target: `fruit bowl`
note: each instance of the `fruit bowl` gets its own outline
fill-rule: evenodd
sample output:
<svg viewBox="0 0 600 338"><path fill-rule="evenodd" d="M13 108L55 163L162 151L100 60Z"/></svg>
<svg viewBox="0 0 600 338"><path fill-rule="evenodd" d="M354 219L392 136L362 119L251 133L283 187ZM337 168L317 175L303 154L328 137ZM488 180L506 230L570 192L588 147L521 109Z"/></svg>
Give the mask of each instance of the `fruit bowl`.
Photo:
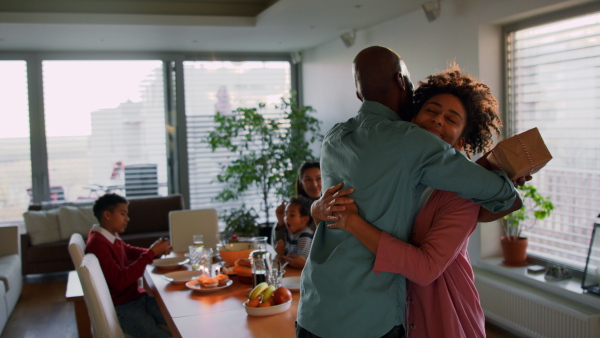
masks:
<svg viewBox="0 0 600 338"><path fill-rule="evenodd" d="M221 258L225 261L228 266L233 266L236 260L240 258L248 258L250 254L254 249L254 244L250 242L241 242L239 243L230 243L223 246L219 251Z"/></svg>
<svg viewBox="0 0 600 338"><path fill-rule="evenodd" d="M291 305L292 301L291 299L286 302L281 304L267 307L247 307L246 305L247 301L243 303L243 305L248 315L253 316L266 316L278 314L287 311Z"/></svg>

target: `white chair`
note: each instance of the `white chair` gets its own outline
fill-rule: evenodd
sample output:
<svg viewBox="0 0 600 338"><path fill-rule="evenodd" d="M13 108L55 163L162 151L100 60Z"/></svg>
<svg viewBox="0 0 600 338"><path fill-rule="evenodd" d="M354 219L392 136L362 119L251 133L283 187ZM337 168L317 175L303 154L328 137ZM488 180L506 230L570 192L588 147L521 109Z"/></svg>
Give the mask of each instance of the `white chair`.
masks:
<svg viewBox="0 0 600 338"><path fill-rule="evenodd" d="M73 233L71 236L68 248L70 256L73 262L75 269L76 269L80 266L82 261L85 254L85 249L86 245L84 241L82 236L78 233Z"/></svg>
<svg viewBox="0 0 600 338"><path fill-rule="evenodd" d="M112 299L104 276L97 258L94 254L86 254L83 258L82 263L78 266L77 271L83 289L85 302L89 313L92 324L92 328L94 337L102 337L115 338L128 337L123 332L120 326Z"/></svg>
<svg viewBox="0 0 600 338"><path fill-rule="evenodd" d="M188 210L170 211L169 216L170 238L172 247L174 252L188 252L188 245L193 245L193 235L202 234L205 248L210 248L216 250L218 232L218 215L216 209L199 209L195 210Z"/></svg>

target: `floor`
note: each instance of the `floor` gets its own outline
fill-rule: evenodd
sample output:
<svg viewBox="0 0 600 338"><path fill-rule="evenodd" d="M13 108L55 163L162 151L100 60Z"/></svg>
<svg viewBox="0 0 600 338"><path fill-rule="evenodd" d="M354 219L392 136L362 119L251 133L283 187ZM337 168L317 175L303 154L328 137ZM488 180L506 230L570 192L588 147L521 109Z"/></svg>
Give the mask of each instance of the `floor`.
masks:
<svg viewBox="0 0 600 338"><path fill-rule="evenodd" d="M74 313L73 303L66 302L65 295L68 273L50 274L29 276L25 279L21 296L2 333L1 338L74 338L78 337ZM518 337L486 322L486 333L488 338L507 338Z"/></svg>

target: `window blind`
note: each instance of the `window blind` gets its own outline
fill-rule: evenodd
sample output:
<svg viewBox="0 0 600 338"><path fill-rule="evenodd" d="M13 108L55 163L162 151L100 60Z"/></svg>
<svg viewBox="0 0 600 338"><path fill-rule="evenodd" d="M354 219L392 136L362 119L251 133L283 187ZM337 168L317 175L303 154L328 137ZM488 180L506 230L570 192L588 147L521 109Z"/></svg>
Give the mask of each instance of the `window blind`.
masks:
<svg viewBox="0 0 600 338"><path fill-rule="evenodd" d="M508 115L507 119L510 135L538 127L553 157L552 161L535 176L531 182L545 196L549 196L557 208L547 220L535 222L532 214L527 222L528 229L522 234L529 238L528 255L583 269L587 255L594 221L600 209L600 12L584 15L524 29L509 31L506 37ZM600 257L592 257L592 267L600 266Z"/></svg>
<svg viewBox="0 0 600 338"><path fill-rule="evenodd" d="M220 215L224 210L240 207L243 203L248 208L255 208L263 222L266 217L260 212L263 208L261 203L263 195L256 189L250 189L236 201L218 202L213 200L223 189L224 185L217 182L216 177L221 171L221 167L227 164L235 155L223 149L217 149L214 153L206 142L208 135L215 128L214 116L216 112L228 113L238 108L258 108L260 102L266 104L264 112L266 118L279 118L283 113L274 106L279 104L281 97L288 97L291 89L291 68L289 62L272 61L256 62L252 61L240 62L216 61L185 61L184 66L185 101L187 136L190 201L191 208L216 208ZM273 208L269 220L275 220L275 211ZM271 206L279 203L273 195Z"/></svg>

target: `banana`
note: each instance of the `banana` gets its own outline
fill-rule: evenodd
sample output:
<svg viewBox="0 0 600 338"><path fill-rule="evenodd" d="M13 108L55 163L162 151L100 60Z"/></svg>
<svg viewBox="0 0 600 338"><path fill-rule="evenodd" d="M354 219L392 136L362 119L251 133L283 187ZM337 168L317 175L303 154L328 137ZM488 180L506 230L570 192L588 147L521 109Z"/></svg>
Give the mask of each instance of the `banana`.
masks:
<svg viewBox="0 0 600 338"><path fill-rule="evenodd" d="M274 285L269 285L267 289L265 290L263 295L262 300L263 303L268 301L275 291L276 289Z"/></svg>
<svg viewBox="0 0 600 338"><path fill-rule="evenodd" d="M266 282L261 282L251 291L249 295L249 299L251 300L257 297L265 291L269 286Z"/></svg>

